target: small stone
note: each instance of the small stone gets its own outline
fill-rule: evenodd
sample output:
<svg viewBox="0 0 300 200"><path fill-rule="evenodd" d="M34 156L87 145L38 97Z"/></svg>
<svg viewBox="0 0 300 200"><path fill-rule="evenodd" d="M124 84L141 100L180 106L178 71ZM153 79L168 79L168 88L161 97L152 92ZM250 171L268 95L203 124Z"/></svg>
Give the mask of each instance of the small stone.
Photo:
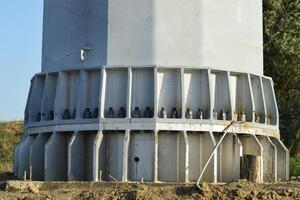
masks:
<svg viewBox="0 0 300 200"><path fill-rule="evenodd" d="M39 192L38 186L37 188L35 185L29 185L29 189L28 187L29 192L36 194L40 193Z"/></svg>
<svg viewBox="0 0 300 200"><path fill-rule="evenodd" d="M201 187L202 191L205 193L206 192L210 192L211 190L209 184L204 182L205 183L202 183L200 187Z"/></svg>

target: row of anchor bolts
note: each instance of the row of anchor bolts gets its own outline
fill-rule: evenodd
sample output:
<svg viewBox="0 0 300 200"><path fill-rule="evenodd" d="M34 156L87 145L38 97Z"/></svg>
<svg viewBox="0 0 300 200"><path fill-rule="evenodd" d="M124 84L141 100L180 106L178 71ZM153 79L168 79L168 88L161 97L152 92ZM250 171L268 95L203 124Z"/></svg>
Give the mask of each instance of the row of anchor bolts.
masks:
<svg viewBox="0 0 300 200"><path fill-rule="evenodd" d="M47 120L54 120L54 111L49 111L47 118ZM36 119L37 122L41 121L42 116L45 116L47 114L43 113L38 113Z"/></svg>
<svg viewBox="0 0 300 200"><path fill-rule="evenodd" d="M115 117L115 112L113 108L114 107L109 107L108 111L106 113L106 118L115 118L116 116ZM117 116L119 117L117 118L125 118L126 116L126 111L124 107L120 107L119 111Z"/></svg>
<svg viewBox="0 0 300 200"><path fill-rule="evenodd" d="M140 109L139 108L139 107L135 107L135 108L132 112L131 117L134 118L151 118L153 115L150 107L146 107L145 111L144 112L142 116ZM106 118L114 118L116 117L115 112L113 108L114 107L109 107L109 108L106 114ZM124 107L121 107L119 110L117 117L120 118L125 118L126 116L126 112Z"/></svg>
<svg viewBox="0 0 300 200"><path fill-rule="evenodd" d="M86 108L83 113L83 118L86 119L98 118L99 109L97 106L92 113L90 109L91 108ZM65 120L70 119L74 119L76 118L76 114L77 112L75 108L71 114L69 110L70 109L65 109L63 114L63 118L61 118Z"/></svg>
<svg viewBox="0 0 300 200"><path fill-rule="evenodd" d="M159 117L162 118L167 118L167 112L164 107L162 107L159 113ZM171 113L171 118L178 118L178 113L176 108L174 107L173 106Z"/></svg>
<svg viewBox="0 0 300 200"><path fill-rule="evenodd" d="M92 113L89 108L86 108L83 114L83 118L85 119L98 118L99 109L97 108L96 107ZM72 113L68 110L70 109L65 109L62 116L62 119L66 120L69 119L75 119L76 117L76 109L74 109ZM54 111L50 110L52 111L49 111L47 118L48 121L54 120ZM37 122L41 121L41 117L42 115L44 116L47 114L38 113L36 120Z"/></svg>
<svg viewBox="0 0 300 200"><path fill-rule="evenodd" d="M228 112L226 112L223 110L221 110L219 116L216 110L214 108L213 113L213 119L217 119L226 120L226 117ZM240 115L234 111L233 118L234 121L238 121L239 117L240 117L240 121L246 122L246 118L247 116L244 111L240 112ZM261 123L260 116L260 114L259 113L255 113L255 122L257 123ZM271 118L270 116L266 116L266 120L267 124L271 124Z"/></svg>
<svg viewBox="0 0 300 200"><path fill-rule="evenodd" d="M159 113L159 117L162 118L168 118L167 112L164 107L162 107ZM185 117L188 119L193 119L193 111L189 108L188 107L185 115ZM171 118L179 118L179 115L176 108L174 107L173 106L171 113ZM203 110L199 108L197 112L196 119L203 119L203 114L204 114Z"/></svg>
<svg viewBox="0 0 300 200"><path fill-rule="evenodd" d="M265 118L267 124L270 125L271 123L271 121L272 117L270 116L258 113L255 112L255 122L257 123L261 123L262 121L261 122L261 117L264 118Z"/></svg>
<svg viewBox="0 0 300 200"><path fill-rule="evenodd" d="M213 111L213 119L215 119L226 120L227 118L227 112L223 110L220 111L218 115L218 113L214 108Z"/></svg>
<svg viewBox="0 0 300 200"><path fill-rule="evenodd" d="M227 120L227 116L228 112L221 110L218 115L218 113L214 108L213 111L213 119L220 120ZM189 108L187 108L185 115L186 119L193 119L193 111ZM167 111L166 111L163 106L160 111L159 116L161 118L167 118ZM204 115L203 109L199 108L197 112L196 119L203 119L203 113ZM176 108L174 106L171 113L171 118L178 118L178 113ZM240 120L245 122L246 120L246 116L245 112L241 112L240 116ZM255 121L256 123L260 123L260 116L257 112L255 115ZM234 113L233 120L238 120L238 115L235 111ZM267 119L267 124L271 124L271 117L268 116Z"/></svg>
<svg viewBox="0 0 300 200"><path fill-rule="evenodd" d="M139 108L140 107L135 107L135 108L132 112L131 117L134 118L140 118L142 117L141 112ZM145 112L144 110L143 118L149 118L153 117L152 111L151 111L150 107L146 107Z"/></svg>
<svg viewBox="0 0 300 200"><path fill-rule="evenodd" d="M131 117L134 118L149 118L153 117L153 112L152 112L150 107L146 107L142 117L139 107L135 107L135 108L132 112ZM96 107L92 113L89 108L86 108L83 114L83 118L85 119L98 118L99 109ZM218 113L214 108L213 111L213 119L215 119L226 120L228 112L221 110L218 115ZM67 119L75 119L76 117L76 110L75 108L71 114L69 110L70 109L65 109L63 114L62 119L66 120ZM115 118L115 112L113 108L114 107L109 107L109 109L107 112L106 117L109 118ZM124 107L120 107L118 114L118 118L125 118L126 116L126 112ZM189 108L188 107L184 116L188 119L193 119L193 111ZM167 112L164 107L162 107L159 113L159 117L162 118L167 118ZM174 106L171 112L171 118L179 118L179 116L176 108ZM203 119L203 115L204 113L203 111L200 107L197 112L196 119ZM47 119L51 121L52 120L54 120L54 111L49 111ZM261 122L259 113L255 113L255 120L256 124ZM246 116L245 112L241 112L240 117L240 121L246 121ZM41 120L41 116L46 114L38 113L36 121L38 122ZM234 113L233 120L237 121L239 116L235 111ZM270 116L266 116L266 118L267 124L271 124L271 118Z"/></svg>

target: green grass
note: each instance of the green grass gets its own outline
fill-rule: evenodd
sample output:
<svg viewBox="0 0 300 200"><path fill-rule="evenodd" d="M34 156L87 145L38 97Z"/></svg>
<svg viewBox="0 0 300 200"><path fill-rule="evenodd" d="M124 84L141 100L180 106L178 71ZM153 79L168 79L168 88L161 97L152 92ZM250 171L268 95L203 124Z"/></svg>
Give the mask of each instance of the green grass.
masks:
<svg viewBox="0 0 300 200"><path fill-rule="evenodd" d="M291 157L290 160L290 176L300 176L300 152L298 153L297 153L295 157Z"/></svg>
<svg viewBox="0 0 300 200"><path fill-rule="evenodd" d="M0 172L5 172L10 171L12 170L13 162L13 151L16 145L20 140L22 136L24 126L22 121L15 121L11 122L1 122L0 125Z"/></svg>
<svg viewBox="0 0 300 200"><path fill-rule="evenodd" d="M291 147L290 148L291 157L290 160L290 175L293 176L300 176L300 129L297 134Z"/></svg>

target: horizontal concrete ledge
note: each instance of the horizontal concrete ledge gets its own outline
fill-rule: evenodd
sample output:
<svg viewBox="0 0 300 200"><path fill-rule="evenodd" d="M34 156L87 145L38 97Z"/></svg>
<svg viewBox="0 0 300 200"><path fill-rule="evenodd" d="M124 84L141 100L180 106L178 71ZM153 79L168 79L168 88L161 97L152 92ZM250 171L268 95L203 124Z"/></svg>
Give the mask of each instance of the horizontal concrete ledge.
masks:
<svg viewBox="0 0 300 200"><path fill-rule="evenodd" d="M183 131L206 131L221 132L228 126L230 122L224 121L220 122L216 120L201 120L202 123L184 123L184 119L183 121L178 120L177 123L171 123L167 122L165 123L156 121L143 123L117 122L118 121L107 123L77 123L77 120L70 120L69 123L64 124L62 121L55 121L47 123L38 123L30 124L31 126L26 126L26 133L31 134L43 133L50 132L57 132L80 131L86 131L109 130L160 130ZM278 131L277 127L264 125L256 123L243 123L245 124L231 126L228 131L233 132L239 134L251 134L280 138L279 129Z"/></svg>
<svg viewBox="0 0 300 200"><path fill-rule="evenodd" d="M126 123L133 124L155 124L153 123L159 124L157 123L164 124L178 124L201 125L210 125L210 124L227 126L232 122L230 121L220 120L202 119L204 120L196 119L176 119L168 118L170 119L152 118L142 118L138 119L134 118L118 118L110 119L102 118L100 119L85 119L55 120L49 121L33 122L26 124L25 129L29 128L42 127L40 126L62 125L81 125L100 124L100 125L113 123L122 124ZM273 125L269 125L258 123L247 122L240 126L247 127L255 127L263 129L269 129L277 131L279 131L278 127Z"/></svg>
<svg viewBox="0 0 300 200"><path fill-rule="evenodd" d="M223 70L217 69L216 68L208 66L199 66L193 65L195 66L187 65L142 65L104 65L100 66L86 66L85 65L84 70L96 70L107 69L130 68L128 67L141 69L144 68L153 68L172 69L183 69L181 68L189 69L206 70L225 71L227 70ZM43 72L35 73L34 76L40 76L45 75L48 73L56 73L60 71L66 72L71 71L80 70L83 68L79 67L70 67L67 69L50 71L48 72ZM255 75L260 76L264 78L272 80L271 79L271 77L259 74L255 74L253 73L250 75ZM240 70L234 70L234 72L239 73L245 73L244 71Z"/></svg>

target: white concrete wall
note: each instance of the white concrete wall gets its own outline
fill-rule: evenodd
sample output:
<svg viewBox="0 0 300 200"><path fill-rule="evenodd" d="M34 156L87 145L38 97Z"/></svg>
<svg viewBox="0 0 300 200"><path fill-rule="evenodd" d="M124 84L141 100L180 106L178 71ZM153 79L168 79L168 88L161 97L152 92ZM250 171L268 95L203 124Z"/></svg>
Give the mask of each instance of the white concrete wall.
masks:
<svg viewBox="0 0 300 200"><path fill-rule="evenodd" d="M168 118L171 118L171 113L174 106L176 108L178 113L178 117L180 118L182 114L181 112L182 106L182 101L181 97L182 95L181 90L182 86L181 85L180 70L178 69L159 69L157 73L157 100L158 110L157 109L158 115L162 107L167 111L167 114Z"/></svg>
<svg viewBox="0 0 300 200"><path fill-rule="evenodd" d="M258 138L254 135L239 135L239 138L242 144L243 151L243 155L248 155L259 156L260 158L260 173L259 171L260 176L260 180L258 181L263 182L264 180L265 169L264 166L264 149Z"/></svg>
<svg viewBox="0 0 300 200"><path fill-rule="evenodd" d="M102 180L109 181L113 181L113 180L110 176L114 178L119 181L122 181L123 169L124 142L124 138L125 134L123 132L113 131L105 131L101 143L99 151L99 171L102 171Z"/></svg>
<svg viewBox="0 0 300 200"><path fill-rule="evenodd" d="M81 86L80 84L81 94L79 104L78 113L77 113L80 118L83 118L85 109L89 108L92 113L95 111L95 108L98 108L99 111L100 94L101 94L100 90L101 86L101 71L99 70L88 70L86 71L81 71Z"/></svg>
<svg viewBox="0 0 300 200"><path fill-rule="evenodd" d="M133 69L132 72L132 88L131 107L131 111L133 111L135 107L139 107L142 117L146 108L147 107L151 107L150 108L153 114L154 104L154 72L153 68L144 68L142 69Z"/></svg>
<svg viewBox="0 0 300 200"><path fill-rule="evenodd" d="M105 65L107 58L107 47L108 1L90 0L89 1L83 0L44 0L44 7L43 49L42 62L42 71L50 71L65 68L96 66L97 65ZM88 47L92 49L89 53L85 62L82 62L80 58L80 50L85 47Z"/></svg>
<svg viewBox="0 0 300 200"><path fill-rule="evenodd" d="M189 2L177 0L153 1L142 0L109 1L109 18L108 63L113 65L118 64L147 64L170 65L184 65L217 66L221 68L225 67L228 69L252 71L256 73L262 73L262 1L241 1L233 0L222 2L215 0L198 0Z"/></svg>
<svg viewBox="0 0 300 200"><path fill-rule="evenodd" d="M32 167L32 180L61 181L100 181L112 181L116 180L125 182L129 181L164 182L196 182L214 148L215 144L219 141L222 135L218 133L200 132L194 132L164 131L159 131L157 141L153 131L134 131L126 130L126 135L124 131L106 131L102 132L80 131L75 133L69 132L41 133L37 135L28 135L17 147L14 155L15 165L14 172L19 178L23 178L24 170L30 178L30 167ZM226 182L240 178L240 155L253 155L260 157L260 181L288 180L289 176L289 152L277 138L269 138L264 136L246 135L238 135L238 138L229 133L221 144L216 155L210 162L201 180L208 182Z"/></svg>
<svg viewBox="0 0 300 200"><path fill-rule="evenodd" d="M222 119L221 112L223 110L226 114L226 119L230 120L232 111L231 105L230 92L230 88L229 84L228 75L226 72L212 72L210 76L211 80L211 95L212 107L218 114L218 119Z"/></svg>
<svg viewBox="0 0 300 200"><path fill-rule="evenodd" d="M68 160L69 158L68 165L68 180L71 181L92 181L93 179L93 144L95 140L96 134L95 132L78 132L74 133L68 145L68 156L69 154Z"/></svg>
<svg viewBox="0 0 300 200"><path fill-rule="evenodd" d="M20 148L22 141L19 141L21 142L17 144L14 150L13 157L13 173L15 177L18 177L19 169L20 165L19 160Z"/></svg>
<svg viewBox="0 0 300 200"><path fill-rule="evenodd" d="M241 119L242 115L240 114L244 113L246 116L246 121L249 122L253 122L254 117L253 108L253 100L249 76L246 74L231 74L230 76L232 97L233 111L237 113L238 115L238 120L243 120Z"/></svg>
<svg viewBox="0 0 300 200"><path fill-rule="evenodd" d="M267 115L270 119L270 124L273 125L279 125L279 118L277 105L275 97L274 90L273 81L268 79L264 79L262 80L263 84L264 92Z"/></svg>
<svg viewBox="0 0 300 200"><path fill-rule="evenodd" d="M59 75L58 84L56 92L56 96L54 105L54 109L55 119L62 119L63 115L65 109L68 109L72 115L75 108L78 112L79 101L81 94L79 94L80 81L79 77L80 73L79 71L72 71L67 73L65 72L60 72Z"/></svg>
<svg viewBox="0 0 300 200"><path fill-rule="evenodd" d="M263 158L264 176L264 181L267 182L275 181L277 179L276 174L276 158L276 147L269 141L267 137L258 137L259 141L263 147Z"/></svg>
<svg viewBox="0 0 300 200"><path fill-rule="evenodd" d="M257 76L251 76L251 84L253 95L253 99L255 107L255 112L260 118L260 123L264 123L266 122L265 117L266 119L266 111L264 95L263 95L264 93L261 78Z"/></svg>
<svg viewBox="0 0 300 200"><path fill-rule="evenodd" d="M54 132L46 144L45 149L45 180L48 181L67 181L68 177L68 144L72 134L71 132Z"/></svg>
<svg viewBox="0 0 300 200"><path fill-rule="evenodd" d="M32 144L30 150L30 164L32 167L32 176L33 180L37 180L41 181L45 180L45 146L49 138L51 137L51 133L40 133Z"/></svg>
<svg viewBox="0 0 300 200"><path fill-rule="evenodd" d="M56 91L58 78L58 73L54 74L47 74L45 84L45 89L43 94L42 109L41 109L43 114L42 116L42 120L48 120L48 116L50 111L54 111L54 104L56 95Z"/></svg>
<svg viewBox="0 0 300 200"><path fill-rule="evenodd" d="M203 118L206 119L210 117L210 91L208 77L209 79L207 70L188 70L188 69L184 71L184 103L185 107L184 110L185 112L188 108L193 111L193 118L196 118L198 110L201 109L203 110Z"/></svg>
<svg viewBox="0 0 300 200"><path fill-rule="evenodd" d="M276 146L277 152L277 178L280 180L289 180L289 152L286 148L281 141L275 138L271 138L272 143Z"/></svg>
<svg viewBox="0 0 300 200"><path fill-rule="evenodd" d="M154 172L153 168L154 158L154 133L152 132L143 132L139 131L137 132L131 132L130 141L129 151L128 164L128 179L131 181L140 181L142 180L152 182L154 181Z"/></svg>
<svg viewBox="0 0 300 200"><path fill-rule="evenodd" d="M112 69L106 71L107 75L106 81L105 98L105 107L104 111L106 117L106 113L109 109L109 106L113 108L115 112L115 117L117 118L120 107L124 107L126 111L127 99L127 82L128 78L127 73L127 69Z"/></svg>
<svg viewBox="0 0 300 200"><path fill-rule="evenodd" d="M218 120L223 120L221 113L222 111L226 112L226 120L231 121L233 116L238 115L238 120L242 120L242 112L245 113L247 122L257 123L255 115L259 114L261 119L259 123L266 124L267 122L266 117L269 117L271 126L278 130L278 113L272 80L271 78L256 76L252 74L204 69L158 67L150 66L141 68L137 66L129 67L118 67L110 66L105 69L96 68L83 70L76 70L64 71L57 73L52 73L34 76L33 80L38 80L42 77L46 78L43 84L33 81L26 111L26 118L32 113L31 123L36 123L38 112L42 112L42 122L47 123L50 110L54 110L54 121L60 123L65 109L69 110L72 120L74 116L74 109L76 109L76 120L83 120L84 111L88 107L92 113L98 108L100 118L106 118L109 107L113 107L115 114L114 118L118 118L120 107L124 107L126 114L126 118L132 118L131 114L135 107L139 106L142 117L148 105L157 119L163 106L168 114L169 119L171 116L172 108L175 107L178 113L178 118L184 120L186 113L188 107L193 111L193 119L196 119L198 110L203 109L203 119L214 119L213 110L217 113ZM40 103L34 104L36 100L31 103L31 99L35 97L40 99Z"/></svg>
<svg viewBox="0 0 300 200"><path fill-rule="evenodd" d="M195 132L189 132L188 134L189 148L189 181L194 182L198 180L199 176L202 171L204 166L208 159L214 148L214 145L209 133ZM203 176L202 180L205 181L209 182L213 182L214 178L214 160L212 160L209 164L209 165Z"/></svg>
<svg viewBox="0 0 300 200"><path fill-rule="evenodd" d="M218 172L219 170L218 176L219 182L227 182L241 178L240 177L240 145L238 142L238 138L231 134L228 134L224 139L220 146L218 154L219 154L218 163Z"/></svg>
<svg viewBox="0 0 300 200"><path fill-rule="evenodd" d="M42 67L44 72L60 69L106 65L154 65L213 66L220 69L248 72L262 75L263 69L262 1L257 0L230 0L223 2L216 0L196 0L188 2L179 0L152 1L144 0L106 0L102 1L92 0L87 1L81 0L72 1L68 0L46 0L44 7L44 25ZM91 48L85 61L80 61L80 50L85 47Z"/></svg>
<svg viewBox="0 0 300 200"><path fill-rule="evenodd" d="M18 178L24 178L24 173L26 170L26 178L28 179L30 176L30 148L36 138L36 135L27 135L22 141L20 144L19 148L18 163L19 163L18 170Z"/></svg>
<svg viewBox="0 0 300 200"><path fill-rule="evenodd" d="M169 132L161 131L159 132L158 145L158 180L165 182L179 182L177 181L185 182L185 147L186 147L183 135L181 132Z"/></svg>
<svg viewBox="0 0 300 200"><path fill-rule="evenodd" d="M32 122L39 121L41 120L41 116L38 117L38 114L42 112L42 108L41 110L42 104L43 96L45 84L45 76L35 76L33 81L32 84L32 90L29 101L28 108L29 121Z"/></svg>
<svg viewBox="0 0 300 200"><path fill-rule="evenodd" d="M262 152L260 147L252 136L244 135L246 136L239 136L239 138L242 144L243 150L243 154L258 156L262 156L261 155Z"/></svg>

